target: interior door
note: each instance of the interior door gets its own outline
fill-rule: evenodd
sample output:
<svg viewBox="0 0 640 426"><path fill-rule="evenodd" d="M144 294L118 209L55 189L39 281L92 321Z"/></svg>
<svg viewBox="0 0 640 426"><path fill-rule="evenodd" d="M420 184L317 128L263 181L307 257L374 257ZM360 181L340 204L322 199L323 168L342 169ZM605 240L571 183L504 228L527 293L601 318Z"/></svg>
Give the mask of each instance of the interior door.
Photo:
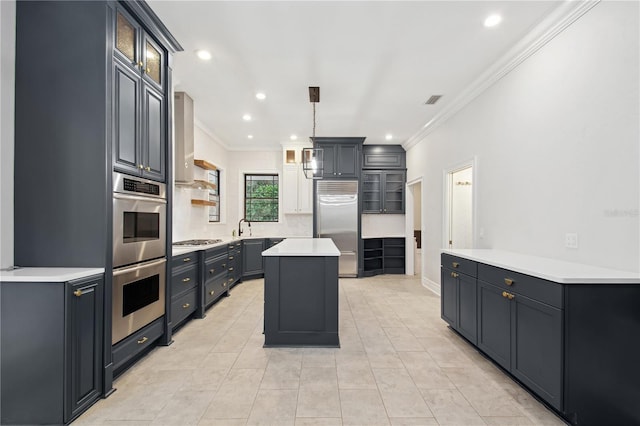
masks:
<svg viewBox="0 0 640 426"><path fill-rule="evenodd" d="M472 167L471 166L449 173L448 181L449 204L448 209L449 217L449 248L462 249L466 249L473 248L473 231L472 227L473 219L473 201L472 182L473 174Z"/></svg>

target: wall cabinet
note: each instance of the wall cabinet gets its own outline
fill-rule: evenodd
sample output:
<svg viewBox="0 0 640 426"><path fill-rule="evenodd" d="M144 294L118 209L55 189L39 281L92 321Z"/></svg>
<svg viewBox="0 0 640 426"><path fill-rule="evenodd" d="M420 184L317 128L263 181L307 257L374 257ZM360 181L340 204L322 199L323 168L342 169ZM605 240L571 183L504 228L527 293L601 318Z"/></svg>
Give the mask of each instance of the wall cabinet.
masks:
<svg viewBox="0 0 640 426"><path fill-rule="evenodd" d="M363 145L363 156L362 169L406 169L406 153L404 149L401 145Z"/></svg>
<svg viewBox="0 0 640 426"><path fill-rule="evenodd" d="M404 170L400 171L384 170L362 170L362 196L363 200L362 209L362 213L385 214L403 214L405 211L405 193L406 173Z"/></svg>
<svg viewBox="0 0 640 426"><path fill-rule="evenodd" d="M283 186L282 190L283 198L283 212L286 214L313 214L312 194L313 188L312 183L313 179L307 179L302 169L302 164L283 164Z"/></svg>
<svg viewBox="0 0 640 426"><path fill-rule="evenodd" d="M104 340L103 325L103 308L104 288L102 275L89 278L57 283L47 283L3 282L0 291L1 308L0 337L0 359L2 372L1 391L1 424L67 424L92 405L102 394L102 356Z"/></svg>
<svg viewBox="0 0 640 426"><path fill-rule="evenodd" d="M113 107L114 127L114 170L160 181L165 181L166 167L166 102L164 93L165 69L165 52L136 22L121 6L116 9L116 30L114 34L114 103Z"/></svg>
<svg viewBox="0 0 640 426"><path fill-rule="evenodd" d="M360 176L360 159L363 143L365 138L353 137L316 137L312 139L314 143L314 147L323 149L323 179L358 179Z"/></svg>

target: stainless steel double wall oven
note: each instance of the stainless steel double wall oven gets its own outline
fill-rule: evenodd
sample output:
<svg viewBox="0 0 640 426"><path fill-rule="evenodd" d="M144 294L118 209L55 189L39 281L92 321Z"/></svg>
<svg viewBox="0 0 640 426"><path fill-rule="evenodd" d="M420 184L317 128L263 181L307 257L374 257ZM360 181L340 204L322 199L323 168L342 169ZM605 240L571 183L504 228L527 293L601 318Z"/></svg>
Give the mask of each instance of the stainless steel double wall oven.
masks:
<svg viewBox="0 0 640 426"><path fill-rule="evenodd" d="M113 272L112 345L165 314L166 219L167 215L166 184L113 172Z"/></svg>

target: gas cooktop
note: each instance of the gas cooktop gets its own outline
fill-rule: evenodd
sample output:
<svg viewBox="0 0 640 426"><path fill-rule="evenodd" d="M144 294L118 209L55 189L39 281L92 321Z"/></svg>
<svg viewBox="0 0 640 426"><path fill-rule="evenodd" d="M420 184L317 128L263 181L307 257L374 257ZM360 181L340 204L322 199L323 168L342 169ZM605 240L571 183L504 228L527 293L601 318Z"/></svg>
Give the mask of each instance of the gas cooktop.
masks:
<svg viewBox="0 0 640 426"><path fill-rule="evenodd" d="M177 242L173 242L174 247L175 246L197 246L214 244L222 242L222 240L220 239L194 239L190 240L186 240Z"/></svg>

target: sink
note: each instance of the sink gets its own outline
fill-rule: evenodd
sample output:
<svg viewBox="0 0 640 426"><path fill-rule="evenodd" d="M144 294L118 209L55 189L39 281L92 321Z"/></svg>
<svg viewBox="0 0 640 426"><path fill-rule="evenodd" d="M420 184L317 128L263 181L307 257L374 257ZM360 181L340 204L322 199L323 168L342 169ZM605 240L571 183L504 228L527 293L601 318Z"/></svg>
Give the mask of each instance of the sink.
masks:
<svg viewBox="0 0 640 426"><path fill-rule="evenodd" d="M193 239L191 240L187 240L176 242L172 242L173 246L196 246L209 245L219 243L223 241L220 239Z"/></svg>

